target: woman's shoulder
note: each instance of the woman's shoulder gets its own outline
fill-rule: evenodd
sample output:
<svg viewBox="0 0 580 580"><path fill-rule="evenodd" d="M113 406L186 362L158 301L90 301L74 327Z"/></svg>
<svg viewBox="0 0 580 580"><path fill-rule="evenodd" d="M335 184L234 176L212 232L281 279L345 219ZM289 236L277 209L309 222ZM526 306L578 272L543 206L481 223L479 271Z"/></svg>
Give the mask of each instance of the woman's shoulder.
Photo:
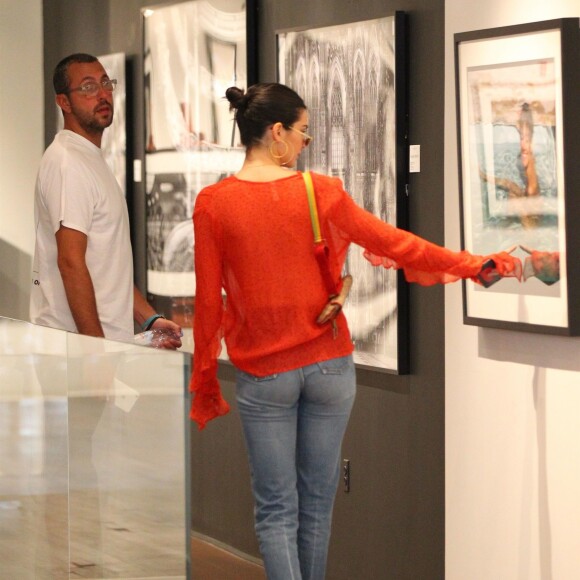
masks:
<svg viewBox="0 0 580 580"><path fill-rule="evenodd" d="M195 211L199 213L200 211L209 210L214 207L217 199L219 199L221 193L227 191L231 186L231 177L227 177L217 182L209 185L208 185L201 189L197 194L195 198Z"/></svg>
<svg viewBox="0 0 580 580"><path fill-rule="evenodd" d="M321 188L331 190L338 190L342 191L344 189L342 181L340 178L327 175L319 173L313 171L309 171L312 178L313 183L316 189Z"/></svg>
<svg viewBox="0 0 580 580"><path fill-rule="evenodd" d="M220 195L220 193L226 192L236 188L237 187L237 183L233 176L228 176L215 183L206 186L198 193L197 198L215 198Z"/></svg>
<svg viewBox="0 0 580 580"><path fill-rule="evenodd" d="M326 175L314 172L310 172L315 192L319 202L333 205L337 203L340 203L344 196L349 196L344 189L342 180L340 178Z"/></svg>

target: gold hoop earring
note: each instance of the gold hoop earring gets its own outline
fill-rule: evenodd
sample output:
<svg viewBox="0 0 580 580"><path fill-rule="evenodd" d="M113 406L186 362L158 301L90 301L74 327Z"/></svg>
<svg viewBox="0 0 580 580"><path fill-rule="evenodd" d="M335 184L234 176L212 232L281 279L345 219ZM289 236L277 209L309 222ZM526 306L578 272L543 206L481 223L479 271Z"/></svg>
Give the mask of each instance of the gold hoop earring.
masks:
<svg viewBox="0 0 580 580"><path fill-rule="evenodd" d="M284 140L280 141L285 145L285 151L281 155L277 155L273 152L272 147L276 145L277 141L272 141L272 142L269 147L269 153L272 158L276 160L279 160L286 156L289 150L288 142L287 144Z"/></svg>
<svg viewBox="0 0 580 580"><path fill-rule="evenodd" d="M289 148L287 143L285 142L288 148L286 152L288 157L287 161L281 163L282 166L286 166L294 157L295 151L295 149L292 143L290 143Z"/></svg>

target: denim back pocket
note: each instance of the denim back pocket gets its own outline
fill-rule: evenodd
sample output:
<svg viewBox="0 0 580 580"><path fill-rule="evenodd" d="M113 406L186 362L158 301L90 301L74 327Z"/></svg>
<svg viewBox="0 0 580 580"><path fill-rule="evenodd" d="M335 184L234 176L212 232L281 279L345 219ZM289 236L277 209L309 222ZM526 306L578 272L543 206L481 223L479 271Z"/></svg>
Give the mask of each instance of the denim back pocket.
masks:
<svg viewBox="0 0 580 580"><path fill-rule="evenodd" d="M351 355L348 355L341 357L319 362L317 364L321 372L326 375L341 375L346 373L349 368L349 364L351 360Z"/></svg>
<svg viewBox="0 0 580 580"><path fill-rule="evenodd" d="M259 376L253 375L244 371L237 370L237 374L242 378L248 381L257 382L262 382L275 380L279 375L278 373L273 374L264 376Z"/></svg>

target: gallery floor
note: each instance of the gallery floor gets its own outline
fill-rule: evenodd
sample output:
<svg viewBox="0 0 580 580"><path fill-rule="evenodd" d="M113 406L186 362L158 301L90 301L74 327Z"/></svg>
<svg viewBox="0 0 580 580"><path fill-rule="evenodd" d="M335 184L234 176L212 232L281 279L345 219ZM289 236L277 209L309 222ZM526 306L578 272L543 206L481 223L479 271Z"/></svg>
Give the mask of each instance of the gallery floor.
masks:
<svg viewBox="0 0 580 580"><path fill-rule="evenodd" d="M193 538L191 555L192 563L192 578L195 580L265 580L266 577L262 566L250 562L211 544L197 538Z"/></svg>
<svg viewBox="0 0 580 580"><path fill-rule="evenodd" d="M139 429L140 434L151 433L144 439L132 439L125 424L122 440L132 450L133 462L122 469L113 462L107 475L101 462L114 455L114 449L101 447L106 439L101 432L119 431L119 420L126 421L122 416L113 421L107 415L116 414L116 410L101 406L96 398L80 398L69 405L69 416L75 416L76 436L71 443L71 462L77 466L77 475L69 493L59 493L59 487L64 487L67 473L60 454L44 456L39 464L37 451L42 447L41 433L55 433L63 419L64 401L38 401L30 403L0 402L0 443L3 449L12 450L0 462L0 580L110 579L114 578L160 580L185 578L185 500L178 473L173 473L170 464L166 463L166 473L158 473L158 480L136 484L137 463L156 462L155 457L167 455L167 442L162 429ZM198 580L263 580L265 576L262 567L194 536L191 540L191 578ZM154 421L158 416L175 417L175 401L157 396L154 401L142 401L141 420ZM18 478L13 476L17 459L26 463ZM98 408L99 424L92 421ZM56 477L47 477L51 471ZM22 476L26 467L27 477Z"/></svg>

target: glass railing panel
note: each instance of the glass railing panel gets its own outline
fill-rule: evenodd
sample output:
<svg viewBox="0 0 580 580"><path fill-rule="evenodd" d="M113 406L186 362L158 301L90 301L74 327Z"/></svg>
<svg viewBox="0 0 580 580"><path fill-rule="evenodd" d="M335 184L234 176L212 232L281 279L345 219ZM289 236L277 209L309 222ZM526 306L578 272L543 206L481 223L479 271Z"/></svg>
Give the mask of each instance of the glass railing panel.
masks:
<svg viewBox="0 0 580 580"><path fill-rule="evenodd" d="M189 578L189 423L187 419L188 398L186 388L190 355L85 337L0 317L0 580L49 580L75 578L174 579Z"/></svg>
<svg viewBox="0 0 580 580"><path fill-rule="evenodd" d="M184 364L189 355L69 334L68 339L68 364L70 459L70 550L71 576L83 578L186 578L188 554L186 499L185 422L186 405Z"/></svg>
<svg viewBox="0 0 580 580"><path fill-rule="evenodd" d="M67 350L66 333L0 317L0 576L1 580L68 578L68 474Z"/></svg>

